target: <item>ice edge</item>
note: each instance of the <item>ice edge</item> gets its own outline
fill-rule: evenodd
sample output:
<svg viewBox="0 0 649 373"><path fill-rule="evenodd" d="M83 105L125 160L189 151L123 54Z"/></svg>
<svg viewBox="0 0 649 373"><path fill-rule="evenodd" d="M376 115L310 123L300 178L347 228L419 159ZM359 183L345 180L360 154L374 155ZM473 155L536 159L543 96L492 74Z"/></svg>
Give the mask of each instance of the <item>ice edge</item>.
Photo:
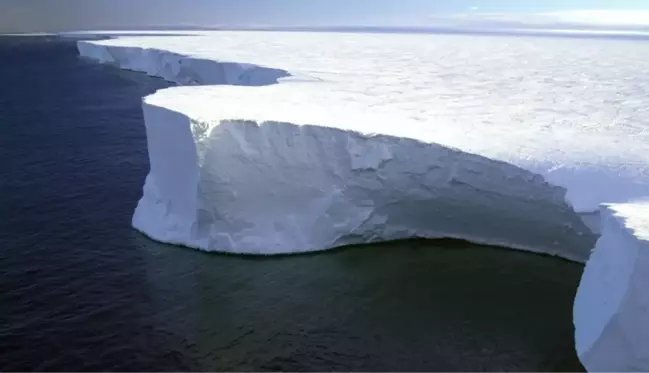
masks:
<svg viewBox="0 0 649 373"><path fill-rule="evenodd" d="M640 350L649 340L649 328L637 327L648 323L649 300L643 284L649 276L649 262L646 239L638 236L638 229L630 225L626 217L639 215L634 211L619 211L621 204L601 206L597 216L589 213L585 221L592 232L603 234L598 240L581 281L575 302L574 316L576 331L576 345L579 358L588 370L603 370L614 371L647 369L649 363ZM258 85L273 84L290 75L287 71L251 65L195 59L161 50L149 50L142 48L108 46L97 42L79 41L78 48L81 55L101 62L114 64L121 68L139 71L183 85L214 84L254 85L253 81L239 78L249 69L269 69L269 79L260 81ZM148 217L138 218L137 209L133 221L134 227L153 239L169 243L205 249L201 244L194 245L182 240L177 241L157 234L157 230L145 227ZM480 238L463 235L443 234L439 237L467 239L477 243L496 244L512 248L539 252L534 248L518 246L509 242L486 241ZM199 61L194 64L210 71L206 75L191 70L192 60ZM560 253L560 255L576 261L585 261L587 255L579 258ZM192 118L177 112L180 118L191 126ZM216 81L211 79L215 70L224 72ZM156 188L148 176L145 188ZM626 250L628 255L620 255L620 250ZM159 60L152 64L151 57ZM140 203L145 203L146 193ZM145 113L147 105L145 97L144 102ZM330 247L321 247L317 250L324 250ZM150 105L150 109L155 109L155 105ZM632 202L628 206L635 207ZM316 251L315 247L308 251Z"/></svg>
<svg viewBox="0 0 649 373"><path fill-rule="evenodd" d="M77 44L80 55L102 63L113 65L122 69L143 72L150 76L158 77L180 85L227 85L260 86L276 84L283 78L292 76L291 71L245 63L229 62L203 59L158 49L127 46L115 46L99 41L79 40ZM514 249L562 257L577 262L586 262L591 246L586 248L590 242L594 243L596 233L590 234L594 224L586 224L589 228L585 228L582 221L568 218L565 228L577 239L571 244L576 247L573 252L554 249L558 242L547 242L541 247L532 243L524 243L501 239L486 239L482 236L464 232L455 232L443 231L432 233L413 232L413 237L430 238L452 238L463 239L480 244L496 245ZM277 254L291 252L320 251L357 242L348 242L333 246L272 250L268 252L231 249L227 250L206 248L204 244L194 243L185 239L179 239L157 232L151 216L141 217L137 208L134 217L133 226L146 235L158 241L210 251L263 254ZM152 108L168 111L174 111L170 108L157 106L146 102L164 89L142 99L145 113L145 123L150 123L156 119L146 119L148 111L152 117ZM560 186L552 185L565 203L571 207L569 201L565 200L566 189ZM515 169L521 169L517 166L477 155L496 164L502 164ZM548 184L542 175L530 172L536 182ZM195 119L184 113L175 111L180 116L186 118L186 122L190 123ZM154 189L148 177L144 188L150 192ZM147 192L139 204L146 202ZM367 237L361 242L374 242ZM151 162L158 158L150 155ZM186 123L179 126L189 127ZM407 237L399 236L395 240ZM445 147L450 150L458 150L453 148ZM568 243L562 242L562 247ZM249 74L254 71L258 74ZM572 213L577 216L572 208Z"/></svg>

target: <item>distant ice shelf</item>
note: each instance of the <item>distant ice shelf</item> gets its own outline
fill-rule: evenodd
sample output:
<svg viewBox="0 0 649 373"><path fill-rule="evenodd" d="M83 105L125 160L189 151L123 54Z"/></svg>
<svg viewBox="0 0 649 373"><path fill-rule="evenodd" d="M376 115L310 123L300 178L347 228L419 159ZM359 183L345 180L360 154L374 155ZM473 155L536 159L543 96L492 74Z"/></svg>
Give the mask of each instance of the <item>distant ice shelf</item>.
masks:
<svg viewBox="0 0 649 373"><path fill-rule="evenodd" d="M163 90L145 99L144 106L151 170L133 220L134 226L156 239L212 251L271 254L321 250L344 245L416 237L438 238L451 237L562 256L583 262L594 242L594 236L564 200L565 189L547 184L541 176L508 164L417 139L409 126L393 126L399 119L360 112L362 106L322 87L330 107L313 100L301 101L310 89L300 84L281 84L263 87L181 87Z"/></svg>
<svg viewBox="0 0 649 373"><path fill-rule="evenodd" d="M476 125L447 120L450 114L427 103L431 87L412 82L431 78L417 75L423 70L403 65L394 50L379 57L357 56L359 67L351 69L344 45L356 53L351 35L344 44L310 43L295 37L293 49L284 47L268 36L220 33L170 41L136 38L78 42L80 55L192 87L172 87L144 98L143 106L151 168L133 218L133 226L154 239L204 250L256 254L273 254L322 250L343 245L415 237L449 237L560 256L574 261L588 261L575 302L576 347L579 357L589 371L649 370L649 309L647 293L642 286L649 275L648 247L649 211L644 202L634 202L646 196L649 185L649 138L645 130L611 124L603 126L588 119L579 127L549 117L547 122ZM384 40L411 47L420 43L387 35ZM311 45L309 58L292 58L291 53ZM380 61L394 76L376 72L375 61ZM532 116L543 115L545 102L530 112ZM411 94L401 95L402 84L407 84ZM353 36L367 43L375 42L371 37ZM340 63L322 56L339 54ZM644 109L635 106L628 111L635 115ZM403 69L412 68L414 72L404 78ZM564 96L574 105L579 98ZM585 105L579 111L597 110ZM594 61L586 53L583 60Z"/></svg>

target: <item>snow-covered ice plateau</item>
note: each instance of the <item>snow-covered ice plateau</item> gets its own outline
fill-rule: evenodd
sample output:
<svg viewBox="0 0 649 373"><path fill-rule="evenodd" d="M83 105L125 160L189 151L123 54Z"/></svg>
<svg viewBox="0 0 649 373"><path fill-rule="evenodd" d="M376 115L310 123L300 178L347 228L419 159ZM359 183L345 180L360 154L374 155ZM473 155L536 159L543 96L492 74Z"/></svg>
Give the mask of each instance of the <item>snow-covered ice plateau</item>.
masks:
<svg viewBox="0 0 649 373"><path fill-rule="evenodd" d="M602 207L602 234L585 268L574 304L574 313L576 350L584 366L590 371L620 372L625 371L637 372L649 370L649 291L647 287L649 276L649 201L639 201L634 203L607 205Z"/></svg>
<svg viewBox="0 0 649 373"><path fill-rule="evenodd" d="M577 212L597 212L600 203L622 203L645 196L649 186L649 107L644 99L649 80L636 72L648 69L649 49L633 41L482 37L434 35L256 32L204 32L194 36L122 37L110 40L79 42L80 53L84 56L186 85L226 84L261 85L272 83L330 86L369 107L367 112L381 110L396 112L400 117L420 124L421 133L436 143L510 163L543 175L547 181L567 189L567 199Z"/></svg>
<svg viewBox="0 0 649 373"><path fill-rule="evenodd" d="M645 105L649 79L637 74L649 68L649 47L637 41L483 37L427 35L255 32L201 32L191 36L135 37L77 42L81 56L156 76L184 85L159 91L143 100L151 169L133 219L133 226L156 240L208 250L264 254L320 250L346 244L412 237L451 237L561 256L575 261L586 261L600 233L596 248L588 261L575 303L576 347L581 360L589 370L649 370L649 324L646 292L641 285L649 276L644 232L649 231L649 211L641 201L649 189L649 106Z"/></svg>

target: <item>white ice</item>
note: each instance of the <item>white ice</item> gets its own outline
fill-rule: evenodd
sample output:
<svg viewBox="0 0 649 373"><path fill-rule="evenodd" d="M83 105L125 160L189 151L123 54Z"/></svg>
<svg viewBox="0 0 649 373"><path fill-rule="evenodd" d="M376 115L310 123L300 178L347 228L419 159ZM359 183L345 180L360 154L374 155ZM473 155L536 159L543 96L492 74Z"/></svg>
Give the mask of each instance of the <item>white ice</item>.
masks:
<svg viewBox="0 0 649 373"><path fill-rule="evenodd" d="M585 268L575 301L574 310L576 350L582 363L590 371L629 372L647 371L649 367L649 291L647 287L649 280L649 202L639 201L634 203L609 205L602 207L602 235Z"/></svg>
<svg viewBox="0 0 649 373"><path fill-rule="evenodd" d="M187 85L225 84L230 86L177 87L148 96L143 104L152 167L132 224L155 239L211 250L262 253L315 250L344 244L408 237L455 237L558 255L575 260L585 260L594 238L573 212L596 213L604 203L598 228L602 234L586 268L575 304L576 343L580 359L589 370L649 370L647 348L649 344L646 293L640 285L646 280L647 255L644 232L649 230L649 211L638 200L646 197L649 184L649 107L645 104L649 81L637 73L649 69L649 48L632 41L478 37L426 35L225 32L179 37L131 37L78 44L81 55Z"/></svg>
<svg viewBox="0 0 649 373"><path fill-rule="evenodd" d="M78 44L82 55L184 84L248 84L245 70L257 66L270 73L252 82L259 85L273 82L288 72L293 76L288 80L330 86L371 108L397 112L400 117L421 124L422 134L440 144L514 164L545 176L547 180L568 190L568 200L579 213L597 211L600 203L624 202L644 196L649 185L649 110L642 92L649 87L649 81L636 73L649 68L649 50L633 41L587 40L450 36L431 35L258 32L204 32L198 36L130 37Z"/></svg>
<svg viewBox="0 0 649 373"><path fill-rule="evenodd" d="M151 170L133 220L134 226L156 239L214 251L268 254L320 250L349 244L417 237L451 237L562 256L569 259L584 261L594 242L594 236L564 201L565 189L549 185L538 175L509 164L438 145L418 135L417 125L378 110L374 113L344 93L325 87L297 83L255 87L179 87L161 91L145 99L144 110Z"/></svg>

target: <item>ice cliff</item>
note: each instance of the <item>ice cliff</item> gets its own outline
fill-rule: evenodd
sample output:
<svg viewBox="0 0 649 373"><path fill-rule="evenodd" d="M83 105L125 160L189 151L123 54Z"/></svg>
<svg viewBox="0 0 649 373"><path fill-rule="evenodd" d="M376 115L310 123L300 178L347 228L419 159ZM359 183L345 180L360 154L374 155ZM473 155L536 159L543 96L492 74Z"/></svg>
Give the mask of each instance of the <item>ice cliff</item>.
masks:
<svg viewBox="0 0 649 373"><path fill-rule="evenodd" d="M649 276L649 203L642 201L633 203L602 206L602 234L585 268L575 301L574 314L576 333L576 349L582 363L589 371L632 372L649 370L649 291L647 287Z"/></svg>
<svg viewBox="0 0 649 373"><path fill-rule="evenodd" d="M80 41L80 55L182 84L204 87L174 87L144 98L143 104L151 168L133 218L133 226L156 240L208 250L242 253L269 254L322 250L347 244L413 237L450 237L561 256L575 261L586 261L600 231L601 235L587 265L575 302L576 347L581 360L589 370L648 370L649 323L647 293L642 285L649 276L646 238L649 210L637 202L604 206L589 230L574 210L595 212L599 203L625 201L645 194L647 168L639 161L623 169L581 161L586 152L573 140L577 162L562 162L571 156L560 147L554 152L559 162L545 162L545 153L526 147L525 134L500 129L496 137L518 150L485 151L499 145L481 138L482 134L451 126L440 131L393 108L400 106L369 99L351 84L343 87L316 78L307 83L278 68L181 54L142 46ZM645 149L642 140L628 145L627 158ZM589 142L603 148L609 139L595 132ZM541 145L573 138L570 131ZM452 145L463 136L473 139L458 149ZM610 153L598 155L613 160Z"/></svg>
<svg viewBox="0 0 649 373"><path fill-rule="evenodd" d="M80 55L186 85L228 85L219 87L178 87L157 92L143 100L151 170L133 219L133 226L156 240L213 251L265 254L287 253L320 250L349 244L415 237L450 237L561 256L572 260L585 261L594 242L594 236L565 201L565 189L547 184L542 176L508 164L436 144L435 134L394 113L377 108L368 110L369 103L327 84L297 82L284 70L254 65L201 59L160 50L135 47L106 45L91 41L79 41ZM259 87L236 87L232 85L255 85Z"/></svg>
<svg viewBox="0 0 649 373"><path fill-rule="evenodd" d="M278 79L290 75L285 70L258 66L250 64L194 58L162 50L137 47L130 47L102 45L89 41L79 41L77 44L80 55L102 63L111 64L123 69L143 72L151 76L160 77L168 81L184 85L204 85L215 84L258 86L277 83Z"/></svg>
<svg viewBox="0 0 649 373"><path fill-rule="evenodd" d="M540 176L511 165L409 137L407 133L398 136L398 119L362 115L343 100L334 100L333 93L327 99L340 112L332 116L322 111L320 103L302 103L298 111L292 99L309 90L299 84L259 87L204 87L199 98L193 88L181 87L161 91L145 99L144 110L151 169L133 220L134 226L155 239L215 251L268 254L321 250L348 244L416 237L451 237L551 254L583 261L594 243L593 236L564 200L565 189L548 185ZM207 119L195 107L212 107ZM254 109L241 103L256 102Z"/></svg>

